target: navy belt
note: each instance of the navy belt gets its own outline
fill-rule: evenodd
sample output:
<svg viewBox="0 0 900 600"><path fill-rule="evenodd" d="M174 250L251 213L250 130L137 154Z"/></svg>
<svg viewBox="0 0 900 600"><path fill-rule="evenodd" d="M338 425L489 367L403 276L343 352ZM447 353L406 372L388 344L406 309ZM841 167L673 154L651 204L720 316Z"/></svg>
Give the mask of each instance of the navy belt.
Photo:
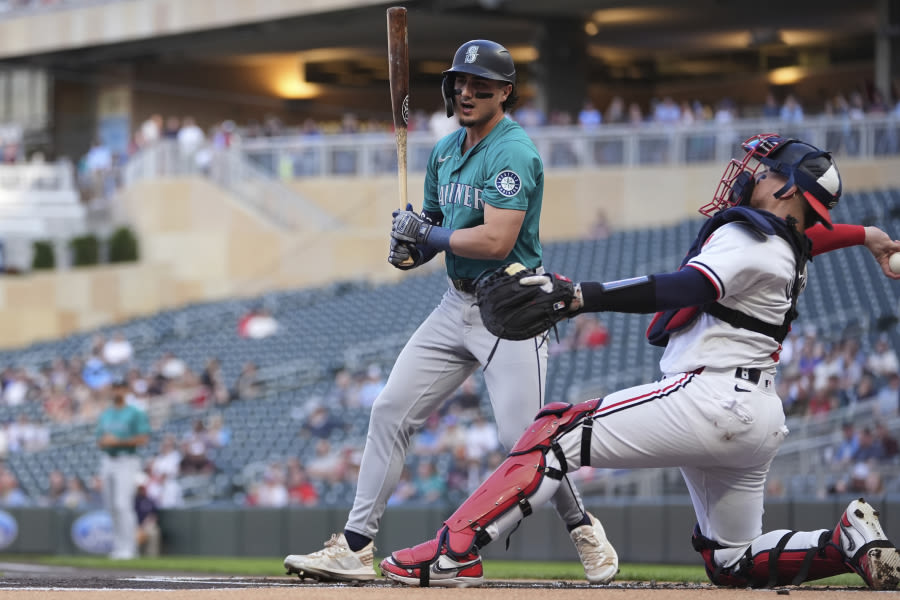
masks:
<svg viewBox="0 0 900 600"><path fill-rule="evenodd" d="M454 288L459 291L470 294L475 294L475 286L474 279L451 279L451 282Z"/></svg>
<svg viewBox="0 0 900 600"><path fill-rule="evenodd" d="M750 382L754 384L758 384L762 373L761 369L753 368L744 368L738 367L735 371L735 378Z"/></svg>
<svg viewBox="0 0 900 600"><path fill-rule="evenodd" d="M735 369L734 376L738 379L747 381L753 384L758 384L763 372L757 368L747 368L739 367ZM707 367L701 367L691 372L697 374L702 373Z"/></svg>

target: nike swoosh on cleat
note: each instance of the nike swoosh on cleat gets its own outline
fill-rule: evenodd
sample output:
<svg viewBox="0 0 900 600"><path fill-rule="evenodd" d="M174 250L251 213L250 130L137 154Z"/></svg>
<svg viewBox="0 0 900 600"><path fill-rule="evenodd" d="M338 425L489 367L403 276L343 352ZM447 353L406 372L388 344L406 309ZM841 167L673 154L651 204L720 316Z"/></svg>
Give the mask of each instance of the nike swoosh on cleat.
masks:
<svg viewBox="0 0 900 600"><path fill-rule="evenodd" d="M441 560L440 559L431 565L431 572L438 574L444 574L462 570L475 565L479 562L477 559L466 563L452 565L448 568L442 567L440 564Z"/></svg>
<svg viewBox="0 0 900 600"><path fill-rule="evenodd" d="M741 388L737 385L735 385L734 388L735 391L740 392L751 392L751 390L743 389Z"/></svg>

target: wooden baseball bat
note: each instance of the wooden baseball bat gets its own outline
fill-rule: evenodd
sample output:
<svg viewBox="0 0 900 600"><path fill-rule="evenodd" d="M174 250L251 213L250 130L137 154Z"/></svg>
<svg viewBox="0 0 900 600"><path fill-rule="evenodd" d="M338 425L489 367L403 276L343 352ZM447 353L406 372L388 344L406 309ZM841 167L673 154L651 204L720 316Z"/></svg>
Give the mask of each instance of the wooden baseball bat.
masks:
<svg viewBox="0 0 900 600"><path fill-rule="evenodd" d="M401 206L401 210L407 210L407 140L409 109L409 72L408 49L407 10L404 6L387 8L387 21L389 76L393 120L396 136L399 187Z"/></svg>

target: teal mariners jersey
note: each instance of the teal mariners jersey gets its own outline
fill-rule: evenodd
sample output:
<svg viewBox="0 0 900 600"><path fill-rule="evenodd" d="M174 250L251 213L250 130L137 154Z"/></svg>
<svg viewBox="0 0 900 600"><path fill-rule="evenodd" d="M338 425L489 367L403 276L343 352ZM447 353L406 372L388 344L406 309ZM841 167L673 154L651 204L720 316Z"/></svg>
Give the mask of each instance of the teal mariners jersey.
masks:
<svg viewBox="0 0 900 600"><path fill-rule="evenodd" d="M120 408L112 407L107 409L100 415L96 429L96 435L98 439L106 434L111 434L120 439L127 439L135 436L147 434L151 432L146 412L127 404ZM131 447L127 448L109 448L103 450L112 456L136 453L136 448Z"/></svg>
<svg viewBox="0 0 900 600"><path fill-rule="evenodd" d="M442 226L454 230L474 227L483 224L485 203L497 208L525 211L525 218L512 251L505 260L483 260L460 257L447 250L445 260L448 276L453 279L473 279L487 269L492 269L509 262L519 262L532 269L542 265L542 249L539 239L539 224L544 183L542 161L532 141L518 124L504 117L488 135L466 153L461 155L461 147L466 131L464 127L438 141L431 154L426 172L423 210L431 212L441 212L444 216Z"/></svg>

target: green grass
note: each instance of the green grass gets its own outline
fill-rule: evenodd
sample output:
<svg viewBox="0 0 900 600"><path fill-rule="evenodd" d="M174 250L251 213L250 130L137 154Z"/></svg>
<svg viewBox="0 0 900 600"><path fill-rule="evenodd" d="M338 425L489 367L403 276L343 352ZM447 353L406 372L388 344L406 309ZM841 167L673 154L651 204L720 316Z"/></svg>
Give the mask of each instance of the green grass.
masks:
<svg viewBox="0 0 900 600"><path fill-rule="evenodd" d="M49 565L101 569L114 569L213 574L259 577L279 576L286 575L282 565L282 557L256 558L173 556L154 558L144 558L128 561L113 561L104 557L84 556L62 556L0 555L0 562L22 562ZM535 562L490 560L485 563L485 576L489 579L512 579L583 580L584 575L581 565L576 562ZM628 563L621 565L617 581L708 583L704 569L699 566L664 565ZM818 581L813 585L860 587L864 585L857 575L847 574Z"/></svg>

